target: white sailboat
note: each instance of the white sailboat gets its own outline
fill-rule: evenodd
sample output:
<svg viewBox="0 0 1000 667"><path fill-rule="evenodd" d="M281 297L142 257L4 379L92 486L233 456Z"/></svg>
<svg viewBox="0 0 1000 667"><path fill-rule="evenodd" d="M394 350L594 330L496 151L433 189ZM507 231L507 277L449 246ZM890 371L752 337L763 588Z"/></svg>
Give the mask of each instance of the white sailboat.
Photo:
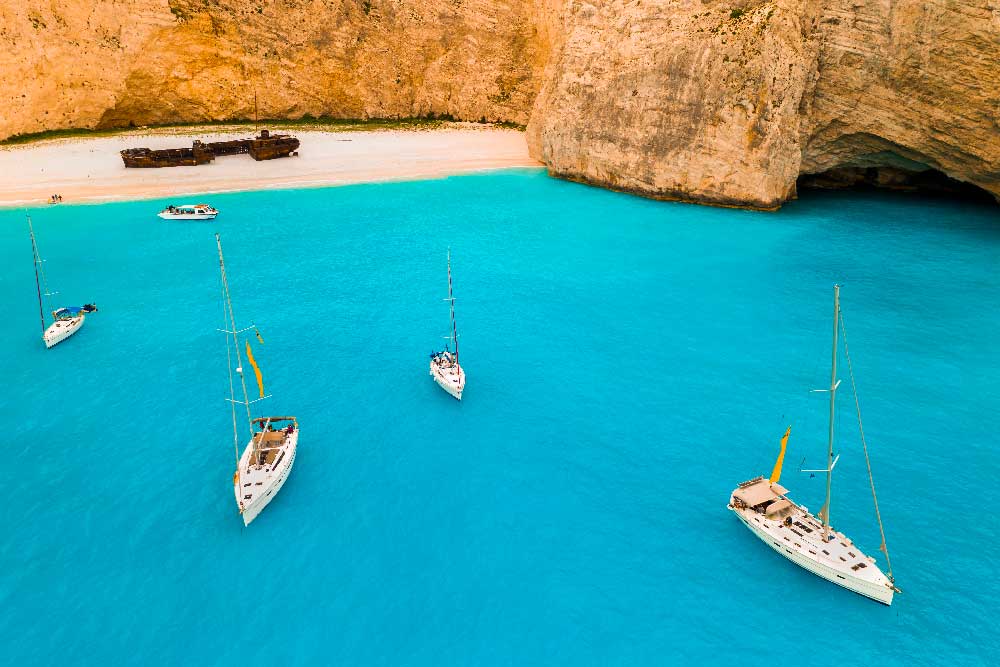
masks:
<svg viewBox="0 0 1000 667"><path fill-rule="evenodd" d="M452 332L450 338L454 348L453 353L447 345L444 351L430 353L430 374L437 384L457 400L461 400L466 380L465 373L459 362L459 354L458 337L455 317L454 302L449 249L448 254L448 296L447 300L450 304L450 309Z"/></svg>
<svg viewBox="0 0 1000 667"><path fill-rule="evenodd" d="M826 473L826 500L817 517L787 497L788 491L778 483L791 426L782 437L780 453L769 479L761 476L742 483L732 492L728 508L761 540L779 554L803 568L827 580L890 606L895 592L899 592L894 583L870 466L868 468L875 508L882 539L880 549L886 556L888 575L882 572L872 557L865 555L848 537L832 528L829 514L832 473L839 456L834 457L833 450L835 399L839 382L837 375L838 333L843 327L839 304L839 286L834 286L834 317L831 385L827 391L831 394L827 468L820 470L807 470L802 472ZM866 461L868 457L858 406L858 420ZM850 369L850 358L847 352L845 330L845 351ZM855 386L855 403L859 405Z"/></svg>
<svg viewBox="0 0 1000 667"><path fill-rule="evenodd" d="M216 234L223 291L226 327L222 332L227 334L227 350L230 380L230 399L232 408L236 470L233 477L234 495L245 526L249 525L280 491L292 469L296 456L299 431L296 418L291 416L266 416L251 418L250 405L270 396L265 396L261 371L253 356L249 341L244 341L247 360L254 372L259 390L259 398L250 401L243 371L239 334L256 329L253 325L241 330L236 325L229 290L220 237ZM241 456L239 450L239 430L236 404L245 406L250 439ZM233 358L235 354L235 373L239 378L243 400L236 400L233 375Z"/></svg>
<svg viewBox="0 0 1000 667"><path fill-rule="evenodd" d="M53 323L47 326L44 313L45 309L44 305L48 298L57 294L48 290L43 267L43 261L40 257L30 217L26 216L32 244L36 285L40 314L43 341L47 349L52 347L76 333L83 326L86 313L98 311L94 304L89 304L59 308L51 311Z"/></svg>

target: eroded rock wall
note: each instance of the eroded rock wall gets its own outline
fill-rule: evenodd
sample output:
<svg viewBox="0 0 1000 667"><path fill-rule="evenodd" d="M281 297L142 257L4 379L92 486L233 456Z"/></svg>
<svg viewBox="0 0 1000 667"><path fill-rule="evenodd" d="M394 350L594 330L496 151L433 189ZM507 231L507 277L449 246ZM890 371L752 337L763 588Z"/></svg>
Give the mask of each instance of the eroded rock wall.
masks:
<svg viewBox="0 0 1000 667"><path fill-rule="evenodd" d="M809 16L806 2L780 0L746 5L688 0L661 3L638 0L610 0L603 2L569 0L565 41L552 57L554 65L537 101L529 133L531 150L556 174L653 196L772 208L792 194L801 162L799 101L814 67L815 54L808 48Z"/></svg>
<svg viewBox="0 0 1000 667"><path fill-rule="evenodd" d="M814 83L803 100L802 171L810 174L843 167L888 167L918 172L930 167L958 180L970 182L1000 197L1000 3L995 0L825 0L815 28L819 55Z"/></svg>
<svg viewBox="0 0 1000 667"><path fill-rule="evenodd" d="M78 0L0 0L0 138L46 130L79 127L93 128L123 92L126 74L148 40L176 22L165 0L128 0L85 2Z"/></svg>
<svg viewBox="0 0 1000 667"><path fill-rule="evenodd" d="M251 118L256 90L260 116L297 118L305 115L352 118L448 115L462 119L526 123L547 53L541 52L529 0L99 0L0 0L0 66L6 74L0 81L0 137L65 127L101 127Z"/></svg>
<svg viewBox="0 0 1000 667"><path fill-rule="evenodd" d="M528 130L529 146L554 174L657 197L772 208L794 195L797 175L841 168L884 166L908 171L937 170L1000 196L1000 5L994 0L736 0L721 2L714 0L567 0L564 16L565 39L554 49Z"/></svg>

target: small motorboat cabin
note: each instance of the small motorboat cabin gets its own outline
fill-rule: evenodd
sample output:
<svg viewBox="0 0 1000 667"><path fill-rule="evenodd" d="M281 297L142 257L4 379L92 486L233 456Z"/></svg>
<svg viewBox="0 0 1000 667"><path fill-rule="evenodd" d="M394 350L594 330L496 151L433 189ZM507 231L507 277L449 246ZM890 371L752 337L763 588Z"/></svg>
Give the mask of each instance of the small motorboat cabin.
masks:
<svg viewBox="0 0 1000 667"><path fill-rule="evenodd" d="M179 206L170 205L158 214L161 219L170 220L208 220L213 219L219 214L218 210L206 204L187 204Z"/></svg>

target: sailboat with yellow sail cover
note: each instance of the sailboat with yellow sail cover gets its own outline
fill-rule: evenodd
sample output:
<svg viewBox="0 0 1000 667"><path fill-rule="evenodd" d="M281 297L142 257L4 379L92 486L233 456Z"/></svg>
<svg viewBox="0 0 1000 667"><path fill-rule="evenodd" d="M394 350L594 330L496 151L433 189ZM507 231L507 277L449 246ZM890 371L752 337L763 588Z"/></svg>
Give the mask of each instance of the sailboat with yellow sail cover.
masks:
<svg viewBox="0 0 1000 667"><path fill-rule="evenodd" d="M826 493L825 502L817 517L788 498L788 490L779 484L786 449L791 427L787 429L781 440L780 453L769 478L760 476L742 483L732 492L728 508L761 540L779 554L803 568L831 582L887 605L891 604L896 589L889 559L870 464L868 468L876 514L882 539L880 549L886 557L888 575L882 572L872 557L866 555L844 534L833 529L830 523L830 505L832 474L839 457L833 455L835 403L836 392L840 383L837 377L838 333L844 328L839 304L839 286L834 286L834 317L831 385L828 391L830 395L830 415L827 465L826 469L802 471L826 474ZM851 371L852 386L855 390L855 402L858 407L858 421L866 462L868 458L856 389ZM850 358L847 352L845 331L845 352L850 369Z"/></svg>
<svg viewBox="0 0 1000 667"><path fill-rule="evenodd" d="M251 417L250 405L269 397L264 391L262 373L253 355L249 340L244 342L247 360L254 373L259 392L259 398L250 401L243 370L240 335L253 329L258 339L264 342L254 325L239 330L234 318L220 236L216 234L225 310L226 329L220 330L227 335L227 350L230 385L230 401L232 410L236 470L233 477L234 495L245 526L249 525L277 494L285 483L295 461L299 432L296 418L292 416L271 416ZM239 451L240 431L237 404L245 407L250 440L241 456ZM234 371L242 391L243 401L237 399L235 392Z"/></svg>

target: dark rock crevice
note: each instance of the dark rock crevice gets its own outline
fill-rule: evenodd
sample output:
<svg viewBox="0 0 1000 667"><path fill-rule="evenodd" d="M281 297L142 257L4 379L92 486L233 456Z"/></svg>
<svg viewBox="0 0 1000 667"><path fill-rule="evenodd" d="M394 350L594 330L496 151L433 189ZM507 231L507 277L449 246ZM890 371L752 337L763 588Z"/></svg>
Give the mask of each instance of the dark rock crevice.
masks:
<svg viewBox="0 0 1000 667"><path fill-rule="evenodd" d="M799 175L796 186L799 191L810 189L881 189L982 202L998 202L993 194L972 184L951 178L940 171L927 166L914 164L907 168L891 164L883 164L879 166L839 166L817 173Z"/></svg>

